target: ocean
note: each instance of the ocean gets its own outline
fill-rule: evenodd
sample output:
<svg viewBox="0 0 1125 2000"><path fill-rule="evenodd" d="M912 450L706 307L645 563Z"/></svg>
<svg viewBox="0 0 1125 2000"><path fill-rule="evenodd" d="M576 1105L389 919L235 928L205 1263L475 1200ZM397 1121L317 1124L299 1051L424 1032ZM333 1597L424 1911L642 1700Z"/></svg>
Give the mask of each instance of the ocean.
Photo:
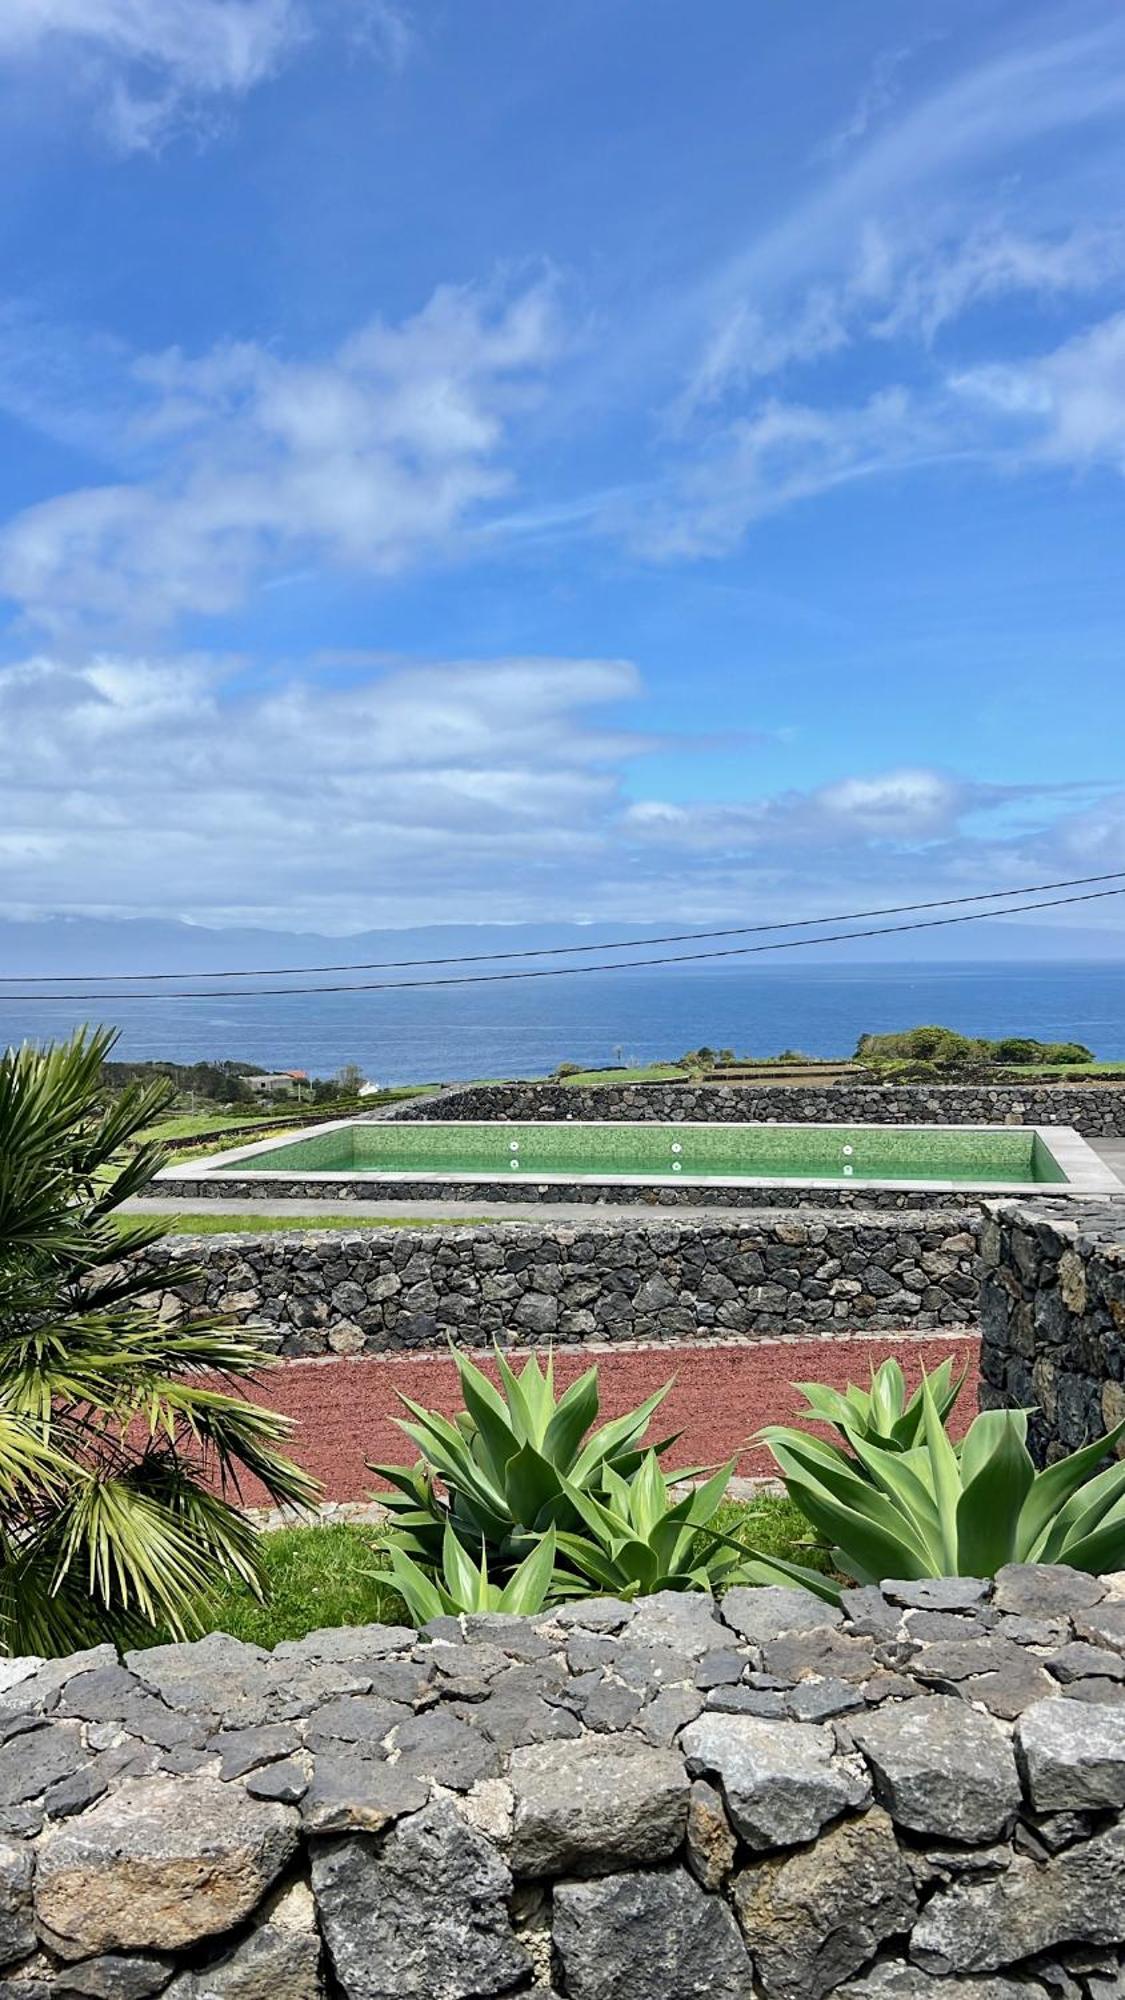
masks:
<svg viewBox="0 0 1125 2000"><path fill-rule="evenodd" d="M1028 964L823 965L814 969L693 970L651 969L435 990L240 999L221 992L198 1001L148 997L99 1007L55 998L36 1003L0 1001L0 1045L62 1036L84 1020L117 1024L122 1032L117 1053L123 1058L238 1059L269 1068L300 1068L324 1076L353 1061L382 1084L544 1074L564 1060L588 1066L668 1060L701 1045L733 1048L738 1055L771 1056L788 1047L819 1058L852 1054L859 1035L936 1022L969 1034L1083 1041L1101 1058L1125 1060L1125 964Z"/></svg>

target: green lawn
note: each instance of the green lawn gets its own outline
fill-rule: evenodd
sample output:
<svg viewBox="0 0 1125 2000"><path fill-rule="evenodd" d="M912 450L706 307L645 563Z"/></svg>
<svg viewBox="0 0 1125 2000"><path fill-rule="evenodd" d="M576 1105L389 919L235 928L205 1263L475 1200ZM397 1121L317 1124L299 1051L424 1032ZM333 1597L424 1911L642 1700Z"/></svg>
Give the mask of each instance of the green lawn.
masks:
<svg viewBox="0 0 1125 2000"><path fill-rule="evenodd" d="M689 1081L688 1072L673 1064L656 1064L648 1067L585 1070L558 1080L566 1086L581 1087L589 1085L609 1085L636 1082Z"/></svg>
<svg viewBox="0 0 1125 2000"><path fill-rule="evenodd" d="M412 1226L410 1218L378 1216L331 1211L326 1213L292 1216L257 1214L250 1210L238 1213L188 1212L146 1212L141 1216L123 1212L120 1219L124 1224L134 1218L160 1222L167 1234L198 1235L289 1233L329 1229L353 1231L369 1228L400 1228ZM451 1227L484 1222L488 1218L472 1216L429 1217L420 1215L414 1225L420 1228Z"/></svg>
<svg viewBox="0 0 1125 2000"><path fill-rule="evenodd" d="M400 1598L387 1581L381 1529L352 1523L275 1530L261 1536L261 1546L267 1594L262 1604L244 1587L232 1585L210 1597L201 1614L201 1632L219 1630L267 1648L324 1626L409 1622ZM716 1517L714 1525L765 1554L778 1555L824 1569L830 1567L823 1552L810 1546L808 1524L788 1499L764 1495L750 1502L729 1502ZM168 1635L156 1633L151 1643L157 1643Z"/></svg>

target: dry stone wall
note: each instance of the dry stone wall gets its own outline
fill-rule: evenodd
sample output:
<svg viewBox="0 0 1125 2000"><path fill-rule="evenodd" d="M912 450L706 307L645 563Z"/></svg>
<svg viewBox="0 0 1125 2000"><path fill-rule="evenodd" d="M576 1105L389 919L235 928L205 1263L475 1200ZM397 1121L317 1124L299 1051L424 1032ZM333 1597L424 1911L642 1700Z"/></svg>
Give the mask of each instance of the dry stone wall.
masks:
<svg viewBox="0 0 1125 2000"><path fill-rule="evenodd" d="M496 1339L517 1344L753 1338L963 1325L974 1319L978 1289L975 1212L925 1212L900 1215L760 1214L751 1219L608 1221L538 1227L519 1224L390 1229L169 1239L147 1254L163 1313L189 1306L220 1310L269 1328L283 1356L432 1349L450 1337L470 1348Z"/></svg>
<svg viewBox="0 0 1125 2000"><path fill-rule="evenodd" d="M1029 1444L1040 1461L1050 1461L1094 1440L1125 1417L1125 1202L1115 1199L1077 1204L1054 1198L989 1204L982 1239L981 1336L982 1401L988 1406L1030 1407Z"/></svg>
<svg viewBox="0 0 1125 2000"><path fill-rule="evenodd" d="M1089 1136L1125 1136L1125 1087L1086 1085L805 1085L742 1086L690 1084L626 1084L582 1088L553 1083L518 1083L450 1088L433 1097L388 1108L387 1114L400 1121L526 1119L812 1123L1065 1125Z"/></svg>
<svg viewBox="0 0 1125 2000"><path fill-rule="evenodd" d="M19 2000L507 2000L821 2000L1111 2000L1125 1992L1125 1580L1036 1567L1003 1570L995 1583L941 1579L849 1590L840 1611L788 1588L574 1604L531 1621L492 1616L437 1620L422 1633L386 1625L318 1632L268 1652L224 1636L116 1656L108 1646L64 1660L0 1662L0 1985Z"/></svg>

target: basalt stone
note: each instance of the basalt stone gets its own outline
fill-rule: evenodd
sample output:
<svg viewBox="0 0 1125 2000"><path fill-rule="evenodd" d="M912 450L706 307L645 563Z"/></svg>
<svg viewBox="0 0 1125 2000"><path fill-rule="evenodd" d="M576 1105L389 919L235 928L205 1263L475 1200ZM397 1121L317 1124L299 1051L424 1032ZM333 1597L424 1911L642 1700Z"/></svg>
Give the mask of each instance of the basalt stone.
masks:
<svg viewBox="0 0 1125 2000"><path fill-rule="evenodd" d="M819 1629L779 1637L762 1646L762 1664L765 1671L781 1682L791 1685L810 1675L847 1681L867 1680L875 1670L877 1664L872 1642L866 1639L848 1636L834 1629Z"/></svg>
<svg viewBox="0 0 1125 2000"><path fill-rule="evenodd" d="M69 1778L89 1759L76 1725L53 1724L15 1737L0 1747L0 1807L15 1806L38 1797L56 1782Z"/></svg>
<svg viewBox="0 0 1125 2000"><path fill-rule="evenodd" d="M129 1955L107 1954L62 1969L53 1976L50 1988L52 2000L147 2000L152 1996L166 1991L175 1969L174 1961L166 1957L149 1954Z"/></svg>
<svg viewBox="0 0 1125 2000"><path fill-rule="evenodd" d="M783 1720L788 1715L787 1698L783 1692L752 1688L744 1684L733 1686L721 1686L710 1691L706 1696L705 1707L708 1713L757 1716L761 1718Z"/></svg>
<svg viewBox="0 0 1125 2000"><path fill-rule="evenodd" d="M308 1723L308 1741L314 1745L335 1741L351 1742L374 1748L382 1744L397 1724L405 1723L413 1713L407 1706L364 1695L347 1695L334 1698L316 1709Z"/></svg>
<svg viewBox="0 0 1125 2000"><path fill-rule="evenodd" d="M1016 1752L1030 1804L1039 1812L1050 1812L1120 1807L1125 1805L1125 1707L1105 1706L1053 1699L1036 1704L1021 1716L1016 1728Z"/></svg>
<svg viewBox="0 0 1125 2000"><path fill-rule="evenodd" d="M871 1797L868 1783L834 1757L834 1739L826 1729L811 1725L763 1720L748 1715L706 1715L685 1731L680 1744L692 1774L718 1779L730 1818L742 1839L758 1852L812 1840L827 1822Z"/></svg>
<svg viewBox="0 0 1125 2000"><path fill-rule="evenodd" d="M688 1866L702 1887L709 1892L719 1891L733 1867L737 1851L737 1841L728 1821L719 1792L704 1780L697 1779L691 1784L686 1840L686 1855Z"/></svg>
<svg viewBox="0 0 1125 2000"><path fill-rule="evenodd" d="M516 1806L510 1859L517 1874L535 1877L558 1873L597 1874L632 1865L656 1863L673 1853L682 1840L687 1821L689 1786L682 1758L669 1750L651 1747L635 1739L597 1736L575 1743L548 1744L514 1751L509 1775Z"/></svg>
<svg viewBox="0 0 1125 2000"><path fill-rule="evenodd" d="M683 1869L674 1868L667 1871L615 1874L593 1882L562 1883L554 1893L553 1937L571 2000L684 2000L753 2000L752 1964L731 1912L719 1898L707 1895Z"/></svg>
<svg viewBox="0 0 1125 2000"><path fill-rule="evenodd" d="M1073 1641L1048 1658L1045 1664L1055 1678L1066 1685L1092 1677L1099 1677L1116 1681L1125 1681L1125 1658L1104 1648L1093 1646L1084 1641Z"/></svg>
<svg viewBox="0 0 1125 2000"><path fill-rule="evenodd" d="M785 1698L785 1711L792 1720L803 1722L821 1722L865 1708L865 1693L854 1685L831 1676L821 1679L807 1679L799 1683Z"/></svg>
<svg viewBox="0 0 1125 2000"><path fill-rule="evenodd" d="M706 1653L698 1662L694 1678L695 1686L705 1692L713 1687L733 1685L739 1682L747 1664L747 1655L732 1648L723 1647Z"/></svg>
<svg viewBox="0 0 1125 2000"><path fill-rule="evenodd" d="M845 1614L836 1607L822 1602L803 1589L783 1586L747 1587L738 1586L727 1592L720 1606L723 1620L745 1640L758 1646L787 1634L808 1632L843 1624Z"/></svg>
<svg viewBox="0 0 1125 2000"><path fill-rule="evenodd" d="M574 1696L578 1699L583 1723L588 1730L599 1732L622 1730L629 1727L642 1708L642 1695L637 1691L614 1682L597 1678L592 1686L578 1694L576 1683L572 1685Z"/></svg>
<svg viewBox="0 0 1125 2000"><path fill-rule="evenodd" d="M76 1959L114 1951L177 1950L235 1926L249 1915L291 1858L297 1846L297 1817L287 1806L250 1799L240 1788L203 1777L130 1779L79 1818L47 1833L38 1852L34 1904L41 1933L62 1958Z"/></svg>
<svg viewBox="0 0 1125 2000"><path fill-rule="evenodd" d="M8 1965L31 1953L35 1944L35 1929L32 1905L32 1850L21 1842L0 1838L0 1966Z"/></svg>
<svg viewBox="0 0 1125 2000"><path fill-rule="evenodd" d="M954 1697L924 1696L864 1717L852 1725L852 1736L873 1771L876 1796L898 1825L915 1833L980 1844L998 1839L1009 1832L1021 1804L1020 1782L1010 1743L1000 1726Z"/></svg>
<svg viewBox="0 0 1125 2000"><path fill-rule="evenodd" d="M973 1611L988 1599L990 1584L980 1579L955 1577L951 1578L926 1578L914 1580L886 1579L881 1585L882 1592L890 1602L908 1609L947 1611Z"/></svg>
<svg viewBox="0 0 1125 2000"><path fill-rule="evenodd" d="M664 1591L640 1598L630 1624L629 1637L630 1643L646 1646L663 1646L688 1659L699 1660L710 1651L730 1648L730 1634L718 1615L714 1599L696 1592L674 1592Z"/></svg>
<svg viewBox="0 0 1125 2000"><path fill-rule="evenodd" d="M1020 1977L1011 1978L1003 1975L948 1979L929 1976L918 1967L895 1961L874 1966L837 1990L840 2000L1058 2000L1039 1980Z"/></svg>
<svg viewBox="0 0 1125 2000"><path fill-rule="evenodd" d="M1064 1565L1020 1564L1003 1566L996 1574L993 1602L998 1611L1036 1617L1051 1617L1070 1614L1099 1604L1106 1593L1098 1578Z"/></svg>
<svg viewBox="0 0 1125 2000"><path fill-rule="evenodd" d="M634 1726L638 1734L651 1744L670 1747L684 1727L693 1722L703 1712L704 1696L694 1687L671 1687L663 1690L641 1710Z"/></svg>
<svg viewBox="0 0 1125 2000"><path fill-rule="evenodd" d="M208 1742L208 1750L217 1753L220 1759L220 1774L225 1779L238 1778L257 1768L292 1756L300 1747L300 1737L292 1724L273 1724L251 1729L221 1732Z"/></svg>
<svg viewBox="0 0 1125 2000"><path fill-rule="evenodd" d="M621 1631L633 1619L635 1607L619 1599L608 1597L603 1599L582 1599L569 1602L552 1610L550 1621L566 1631L576 1628L592 1632L613 1633Z"/></svg>
<svg viewBox="0 0 1125 2000"><path fill-rule="evenodd" d="M259 1912L254 1929L230 1950L211 1960L204 1968L180 1975L167 1990L167 2000L319 2000L323 1992L321 1946L312 1894L302 1880L281 1891Z"/></svg>
<svg viewBox="0 0 1125 2000"><path fill-rule="evenodd" d="M531 1744L578 1738L582 1727L575 1714L567 1707L552 1704L536 1694L516 1689L509 1693L500 1688L473 1709L471 1721L501 1750L510 1750Z"/></svg>
<svg viewBox="0 0 1125 2000"><path fill-rule="evenodd" d="M1004 1874L984 1883L958 1883L937 1891L927 1904L912 1935L911 1956L924 1967L941 1974L995 1970L1064 1944L1103 1945L1125 1942L1125 1825L1119 1825L1042 1863L1018 1856Z"/></svg>
<svg viewBox="0 0 1125 2000"><path fill-rule="evenodd" d="M313 1892L337 1982L349 2000L492 2000L525 1982L530 1969L528 1956L514 1933L508 1911L512 1877L493 1847L447 1801L437 1801L392 1829L379 1847L362 1837L316 1842L312 1859Z"/></svg>
<svg viewBox="0 0 1125 2000"><path fill-rule="evenodd" d="M479 1730L445 1710L434 1710L396 1725L390 1739L397 1771L414 1778L435 1781L452 1790L465 1791L481 1779L498 1775L501 1768L501 1756L496 1746Z"/></svg>
<svg viewBox="0 0 1125 2000"><path fill-rule="evenodd" d="M112 1646L104 1644L62 1658L47 1660L33 1660L30 1674L24 1671L28 1661L17 1659L2 1663L8 1671L0 1682L0 1708L11 1708L21 1711L33 1709L43 1713L51 1713L71 1680L88 1672L116 1666L116 1655Z"/></svg>
<svg viewBox="0 0 1125 2000"><path fill-rule="evenodd" d="M245 1781L245 1788L252 1797L293 1805L300 1803L308 1790L309 1775L301 1759L291 1758L249 1772Z"/></svg>
<svg viewBox="0 0 1125 2000"><path fill-rule="evenodd" d="M213 1633L191 1644L172 1644L126 1653L126 1663L143 1683L169 1707L198 1714L211 1712L217 1717L239 1707L250 1694L268 1691L274 1683L270 1670L270 1656L264 1649L219 1633Z"/></svg>
<svg viewBox="0 0 1125 2000"><path fill-rule="evenodd" d="M1125 1653L1125 1599L1118 1598L1100 1603L1094 1608L1074 1614L1074 1625L1077 1636L1093 1644Z"/></svg>
<svg viewBox="0 0 1125 2000"><path fill-rule="evenodd" d="M360 1626L319 1629L295 1640L281 1642L274 1650L274 1660L353 1662L378 1659L410 1651L418 1636L412 1627L374 1623Z"/></svg>
<svg viewBox="0 0 1125 2000"><path fill-rule="evenodd" d="M877 1807L862 1818L845 1821L808 1848L790 1857L760 1862L736 1878L733 1891L736 1912L766 2000L818 2000L865 1964L884 1939L908 1930L917 1913L917 1894L908 1864L898 1847L890 1818Z"/></svg>

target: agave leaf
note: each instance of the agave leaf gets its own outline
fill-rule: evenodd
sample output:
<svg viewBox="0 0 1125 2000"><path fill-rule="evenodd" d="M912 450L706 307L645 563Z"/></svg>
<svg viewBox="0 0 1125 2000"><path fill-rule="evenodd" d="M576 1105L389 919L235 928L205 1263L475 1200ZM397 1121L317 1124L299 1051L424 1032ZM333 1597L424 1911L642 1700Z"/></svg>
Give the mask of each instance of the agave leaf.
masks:
<svg viewBox="0 0 1125 2000"><path fill-rule="evenodd" d="M1068 1559L1063 1554L1073 1540L1081 1539L1093 1532L1115 1505L1125 1483L1125 1465L1115 1460L1083 1485L1060 1509L1043 1540L1043 1559Z"/></svg>
<svg viewBox="0 0 1125 2000"><path fill-rule="evenodd" d="M636 1592L629 1590L619 1574L613 1554L605 1550L596 1539L560 1530L556 1538L557 1553L569 1559L576 1573L575 1580L578 1587L574 1594L590 1595L590 1580L601 1586L603 1593L628 1597Z"/></svg>
<svg viewBox="0 0 1125 2000"><path fill-rule="evenodd" d="M535 1430L534 1419L520 1380L516 1375L502 1349L496 1347L495 1356L510 1414L511 1423L521 1443L535 1440Z"/></svg>
<svg viewBox="0 0 1125 2000"><path fill-rule="evenodd" d="M629 1516L639 1537L647 1538L668 1510L668 1491L654 1454L650 1452L630 1485L626 1487L617 1475L607 1475L607 1490L612 1477L615 1489L621 1488Z"/></svg>
<svg viewBox="0 0 1125 2000"><path fill-rule="evenodd" d="M864 1489L864 1504L850 1507L838 1501L825 1488L812 1486L798 1478L786 1478L787 1491L810 1522L828 1542L839 1545L852 1558L865 1581L877 1581L889 1576L916 1578L940 1573L910 1518L897 1513L874 1489Z"/></svg>
<svg viewBox="0 0 1125 2000"><path fill-rule="evenodd" d="M742 1581L754 1585L783 1584L806 1589L830 1604L840 1604L841 1586L831 1578L816 1570L747 1549Z"/></svg>
<svg viewBox="0 0 1125 2000"><path fill-rule="evenodd" d="M1035 1560L1042 1542L1050 1533L1051 1525L1066 1504L1125 1434L1125 1422L1115 1426L1105 1436L1054 1464L1038 1474L1021 1512L1019 1543L1022 1560Z"/></svg>
<svg viewBox="0 0 1125 2000"><path fill-rule="evenodd" d="M707 1524L722 1503L734 1471L736 1460L732 1458L718 1468L707 1481L693 1489L688 1517L693 1527L700 1528Z"/></svg>
<svg viewBox="0 0 1125 2000"><path fill-rule="evenodd" d="M1125 1495L1121 1495L1103 1516L1098 1526L1088 1534L1067 1544L1065 1548L1065 1561L1073 1567L1095 1573L1115 1571L1125 1567Z"/></svg>
<svg viewBox="0 0 1125 2000"><path fill-rule="evenodd" d="M905 1379L900 1365L892 1358L888 1358L872 1375L871 1398L871 1426L881 1438L893 1435L895 1425L902 1415L905 1398Z"/></svg>
<svg viewBox="0 0 1125 2000"><path fill-rule="evenodd" d="M929 1457L934 1496L942 1537L942 1574L958 1574L957 1510L961 1495L961 1478L959 1461L942 1423L927 1383L922 1384L923 1433Z"/></svg>
<svg viewBox="0 0 1125 2000"><path fill-rule="evenodd" d="M392 1543L388 1546L388 1555L395 1586L404 1600L416 1626L421 1627L448 1609L446 1599L438 1587L401 1548Z"/></svg>
<svg viewBox="0 0 1125 2000"><path fill-rule="evenodd" d="M1035 1477L1034 1464L1016 1425L986 1420L1003 1418L1006 1412L998 1411L983 1414L972 1428L976 1435L970 1452L968 1440L962 1458L963 1489L957 1509L958 1553L962 1574L991 1578L1003 1564L1016 1558L1020 1512Z"/></svg>
<svg viewBox="0 0 1125 2000"><path fill-rule="evenodd" d="M581 1440L598 1415L599 1401L597 1368L593 1365L571 1385L560 1400L546 1427L542 1445L543 1455L559 1469L570 1470Z"/></svg>
<svg viewBox="0 0 1125 2000"><path fill-rule="evenodd" d="M557 1499L560 1492L559 1474L554 1465L529 1441L523 1445L509 1460L504 1470L504 1486L512 1516L521 1524L533 1528L537 1526L544 1511Z"/></svg>
<svg viewBox="0 0 1125 2000"><path fill-rule="evenodd" d="M520 1565L499 1595L497 1608L506 1612L531 1616L539 1612L545 1603L552 1581L556 1557L556 1544L554 1530L549 1530L540 1540L538 1545Z"/></svg>
<svg viewBox="0 0 1125 2000"><path fill-rule="evenodd" d="M653 1415L674 1385L670 1380L634 1409L602 1425L587 1441L569 1475L575 1483L585 1483L596 1466L614 1458L619 1451L631 1448L647 1427Z"/></svg>
<svg viewBox="0 0 1125 2000"><path fill-rule="evenodd" d="M454 1352L459 1374L461 1390L466 1406L487 1456L486 1470L493 1481L499 1483L504 1466L519 1446L519 1440L510 1422L506 1405L488 1378L462 1353Z"/></svg>

